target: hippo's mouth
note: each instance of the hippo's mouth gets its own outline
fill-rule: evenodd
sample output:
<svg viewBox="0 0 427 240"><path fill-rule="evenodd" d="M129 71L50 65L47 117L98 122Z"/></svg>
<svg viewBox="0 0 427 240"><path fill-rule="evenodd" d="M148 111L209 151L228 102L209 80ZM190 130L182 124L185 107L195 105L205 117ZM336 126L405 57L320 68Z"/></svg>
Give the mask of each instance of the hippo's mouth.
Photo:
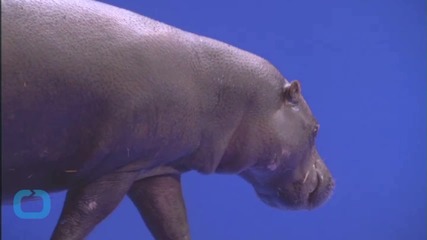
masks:
<svg viewBox="0 0 427 240"><path fill-rule="evenodd" d="M308 209L312 209L318 206L324 202L329 198L334 187L334 183L333 179L329 177L325 177L323 173L316 167L315 166L316 179L317 181L316 186L313 191L308 194L307 202L308 208Z"/></svg>
<svg viewBox="0 0 427 240"><path fill-rule="evenodd" d="M321 160L316 162L310 170L308 170L304 178L290 183L282 180L277 182L275 180L275 188L271 188L255 187L257 193L261 200L272 207L284 209L291 209L295 210L302 209L312 209L318 207L330 197L335 184L333 179L323 162Z"/></svg>
<svg viewBox="0 0 427 240"><path fill-rule="evenodd" d="M316 171L317 183L315 189L311 192L309 193L308 198L308 204L311 206L315 206L317 202L318 197L320 190L321 184L322 186L323 176L321 174Z"/></svg>

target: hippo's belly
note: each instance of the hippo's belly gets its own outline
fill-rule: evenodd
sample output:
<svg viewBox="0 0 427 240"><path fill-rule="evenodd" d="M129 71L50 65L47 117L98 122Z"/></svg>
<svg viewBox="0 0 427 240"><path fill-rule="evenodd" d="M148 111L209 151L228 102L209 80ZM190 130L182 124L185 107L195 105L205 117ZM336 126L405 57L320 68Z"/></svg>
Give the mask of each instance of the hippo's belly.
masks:
<svg viewBox="0 0 427 240"><path fill-rule="evenodd" d="M2 97L2 153L3 196L7 197L20 189L42 189L46 191L61 190L78 181L88 178L95 178L102 174L127 163L125 146L127 133L126 114L113 112L110 99L98 94L85 90L78 91L70 87L55 87L54 81L39 88L40 82L30 81L23 83L26 79L7 78L3 80ZM118 128L119 121L123 127ZM123 159L123 161L117 161L113 159Z"/></svg>
<svg viewBox="0 0 427 240"><path fill-rule="evenodd" d="M193 123L180 120L186 117L184 107L177 111L168 107L176 105L162 103L162 98L157 98L156 104L149 104L140 96L126 90L127 82L122 81L110 86L108 81L96 78L84 80L83 73L60 78L32 75L25 76L21 75L2 72L2 121L3 199L7 199L20 189L41 189L47 191L56 191L70 188L73 184L90 181L111 172L136 160L147 162L147 168L159 166L189 153L197 147L197 134L186 131ZM131 89L144 89L144 80L139 83ZM176 127L179 122L181 127Z"/></svg>

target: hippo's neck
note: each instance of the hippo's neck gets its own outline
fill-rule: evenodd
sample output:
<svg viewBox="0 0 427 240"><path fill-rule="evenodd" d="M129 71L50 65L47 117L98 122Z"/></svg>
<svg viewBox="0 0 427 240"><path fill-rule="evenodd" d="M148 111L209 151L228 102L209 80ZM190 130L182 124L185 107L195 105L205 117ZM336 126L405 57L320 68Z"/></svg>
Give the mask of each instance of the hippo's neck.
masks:
<svg viewBox="0 0 427 240"><path fill-rule="evenodd" d="M197 59L195 84L198 91L202 93L199 109L202 127L200 143L196 151L176 162L184 169L196 170L204 174L216 172L237 173L254 164L257 149L250 149L253 141L260 129L258 125L265 124L265 118L281 105L278 96L285 81L281 74L267 61L250 53L211 39L197 36L193 37L190 36L195 57L192 59ZM251 138L246 140L244 136ZM247 146L240 145L247 144Z"/></svg>
<svg viewBox="0 0 427 240"><path fill-rule="evenodd" d="M285 80L276 69L264 59L250 53L211 39L177 31L182 34L175 34L169 38L162 38L169 51L163 50L168 54L182 56L181 61L170 60L170 64L158 66L160 74L165 73L160 79L165 83L161 88L152 88L154 92L162 89L158 94L150 94L154 97L147 104L150 114L141 115L141 119L147 116L153 116L148 129L153 132L150 138L151 144L160 155L156 158L169 159L165 164L175 165L178 169L196 170L202 173L212 173L217 171L219 165L232 167L222 167L221 171L230 172L237 172L251 164L251 160L245 159L246 155L239 151L247 151L246 147L238 147L239 142L247 142L242 140L242 133L249 132L256 137L256 133L251 128L252 123L262 123L263 119L280 106L279 96ZM234 155L243 157L235 160L231 157L225 157ZM176 68L175 74L165 74ZM169 141L164 141L163 136L168 136ZM180 47L174 47L178 42ZM162 69L165 65L169 69Z"/></svg>

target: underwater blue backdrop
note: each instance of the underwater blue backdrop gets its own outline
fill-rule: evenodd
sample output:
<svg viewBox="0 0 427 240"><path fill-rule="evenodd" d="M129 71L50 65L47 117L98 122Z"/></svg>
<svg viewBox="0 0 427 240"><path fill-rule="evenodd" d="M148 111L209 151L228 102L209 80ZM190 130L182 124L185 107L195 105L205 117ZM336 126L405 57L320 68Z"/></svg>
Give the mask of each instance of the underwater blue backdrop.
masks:
<svg viewBox="0 0 427 240"><path fill-rule="evenodd" d="M244 0L186 1L146 0L104 0L104 1L145 15L182 29L221 40L264 57L274 64L289 80L297 79L301 80L303 93L321 126L317 143L320 152L336 179L336 189L330 201L318 209L311 211L281 211L268 207L257 198L251 186L236 176L218 175L203 176L197 173L190 173L183 176L184 191L193 240L271 240L288 239L307 240L311 239L352 240L369 239L406 240L426 240L426 74L426 2L422 0L319 1L275 0L253 1ZM51 213L45 220L20 220L14 214L11 206L2 207L2 239L48 239L58 219L64 198L64 192L51 195L53 204ZM92 240L127 239L153 239L127 197L114 212L94 230L88 239ZM40 203L29 203L23 208L31 208Z"/></svg>

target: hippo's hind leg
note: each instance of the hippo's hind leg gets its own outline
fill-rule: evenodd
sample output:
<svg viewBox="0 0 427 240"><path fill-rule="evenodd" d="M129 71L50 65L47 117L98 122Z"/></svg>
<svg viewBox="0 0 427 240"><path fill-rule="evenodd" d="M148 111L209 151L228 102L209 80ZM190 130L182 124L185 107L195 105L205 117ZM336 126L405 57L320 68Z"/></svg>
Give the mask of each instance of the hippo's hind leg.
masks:
<svg viewBox="0 0 427 240"><path fill-rule="evenodd" d="M134 182L129 191L128 195L138 209L146 224L155 238L158 240L189 240L190 236L185 207L180 180L180 175L176 174L165 174L156 176L148 177L138 181Z"/></svg>
<svg viewBox="0 0 427 240"><path fill-rule="evenodd" d="M78 240L82 239L100 222L114 210L126 194L138 174L138 171L123 171L119 170L110 174L104 176L88 184L75 187L68 191L62 212L52 237L53 240Z"/></svg>

